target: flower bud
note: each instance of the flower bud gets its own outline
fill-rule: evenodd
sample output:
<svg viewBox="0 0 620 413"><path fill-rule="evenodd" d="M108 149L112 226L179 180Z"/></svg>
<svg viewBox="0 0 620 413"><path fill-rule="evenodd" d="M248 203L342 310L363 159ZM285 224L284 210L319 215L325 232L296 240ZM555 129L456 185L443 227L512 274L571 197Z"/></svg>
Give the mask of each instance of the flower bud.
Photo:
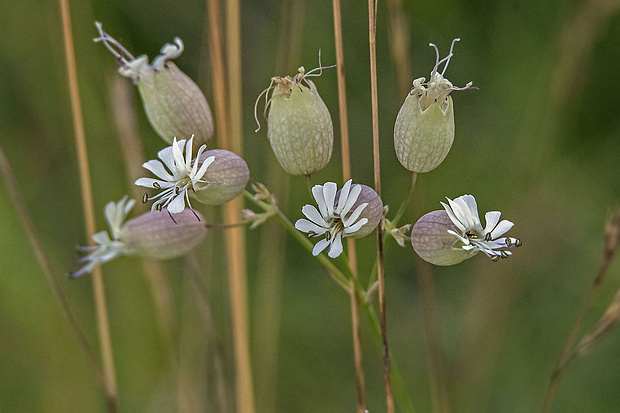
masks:
<svg viewBox="0 0 620 413"><path fill-rule="evenodd" d="M219 149L215 149L204 152L197 161L201 163L206 159L212 156L215 158L201 179L210 184L197 184L191 196L200 202L210 205L219 205L229 201L238 196L245 187L248 181L250 176L248 167L245 161L241 157L230 151Z"/></svg>
<svg viewBox="0 0 620 413"><path fill-rule="evenodd" d="M352 212L361 204L365 203L369 204L363 209L359 219L367 218L368 222L362 226L359 230L349 236L356 238L361 238L370 234L378 225L383 213L383 204L381 199L377 193L370 187L363 184L359 184L362 189L357 199L351 208ZM339 189L337 199L339 199L341 190Z"/></svg>
<svg viewBox="0 0 620 413"><path fill-rule="evenodd" d="M436 49L437 56L436 63L431 73L429 82L425 82L425 78L416 79L399 112L396 121L394 131L394 143L397 156L402 165L408 170L419 173L428 172L436 168L446 157L452 145L454 138L454 118L453 103L450 93L454 90L464 90L473 88L470 81L464 88L454 87L451 82L443 77L451 57L454 43L460 39L454 39L450 52L446 58L439 60L439 51L433 43L429 44ZM437 71L439 66L445 62L445 66L441 74Z"/></svg>
<svg viewBox="0 0 620 413"><path fill-rule="evenodd" d="M411 243L416 253L424 260L432 264L440 266L447 266L459 263L473 256L476 252L453 248L457 239L447 231L456 231L456 227L444 209L427 213L423 216L415 223L411 232Z"/></svg>
<svg viewBox="0 0 620 413"><path fill-rule="evenodd" d="M213 122L211 110L204 95L198 86L170 60L176 58L182 53L184 46L180 38L174 38L174 44L166 44L161 50L161 55L156 57L150 65L147 56L143 55L136 58L127 51L120 43L103 31L100 23L95 23L101 36L94 41L101 41L115 56L119 65L119 74L131 78L138 88L142 99L147 117L155 131L167 142L171 144L175 137L182 138L194 135L197 144L203 144L213 136Z"/></svg>
<svg viewBox="0 0 620 413"><path fill-rule="evenodd" d="M196 211L185 209L183 212L171 215L165 210L153 210L127 221L123 226L119 241L124 242L132 254L159 259L168 259L178 257L187 253L201 242L206 234L205 218Z"/></svg>
<svg viewBox="0 0 620 413"><path fill-rule="evenodd" d="M308 175L324 168L330 160L333 147L333 126L331 117L313 82L306 77L312 72L305 73L302 66L294 77L275 77L271 80L275 83L272 95L269 100L268 131L268 138L274 153L279 162L286 172L293 175Z"/></svg>

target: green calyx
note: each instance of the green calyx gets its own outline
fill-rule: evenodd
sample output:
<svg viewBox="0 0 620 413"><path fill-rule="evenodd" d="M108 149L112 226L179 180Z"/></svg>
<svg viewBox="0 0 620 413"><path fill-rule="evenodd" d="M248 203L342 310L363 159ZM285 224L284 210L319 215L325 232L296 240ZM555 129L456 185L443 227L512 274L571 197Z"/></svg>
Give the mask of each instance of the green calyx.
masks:
<svg viewBox="0 0 620 413"><path fill-rule="evenodd" d="M308 175L324 168L330 160L333 146L333 126L330 114L313 83L308 79L296 76L292 78L274 78L276 84L271 98L268 119L268 138L274 153L280 164L290 175ZM302 80L309 86L301 84Z"/></svg>

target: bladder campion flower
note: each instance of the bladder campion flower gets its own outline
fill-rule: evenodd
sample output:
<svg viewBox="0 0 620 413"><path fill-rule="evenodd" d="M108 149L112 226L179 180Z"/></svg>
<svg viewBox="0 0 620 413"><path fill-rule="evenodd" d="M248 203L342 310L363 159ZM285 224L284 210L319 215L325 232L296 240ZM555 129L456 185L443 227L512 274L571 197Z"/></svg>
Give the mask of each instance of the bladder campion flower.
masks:
<svg viewBox="0 0 620 413"><path fill-rule="evenodd" d="M174 38L174 44L164 44L160 54L149 65L147 56L143 55L136 58L116 40L103 31L101 23L95 22L100 37L94 39L95 43L101 41L116 58L119 67L118 71L122 75L132 79L137 86L142 98L147 117L154 129L166 142L171 143L174 137L195 135L197 143L204 143L213 136L213 122L211 110L204 95L196 83L178 68L171 60L176 58L183 52L184 46L180 38Z"/></svg>
<svg viewBox="0 0 620 413"><path fill-rule="evenodd" d="M255 107L255 119L260 128L256 111L256 107L262 95L265 94L265 113L269 109L267 124L267 134L272 149L277 159L286 172L292 175L308 175L324 168L330 160L333 147L333 125L329 111L320 96L315 85L308 77L313 76L319 76L325 67L319 67L306 73L304 67L300 67L298 74L292 77L288 76L284 77L277 76L272 78L270 86L258 97ZM270 98L268 92L273 91Z"/></svg>
<svg viewBox="0 0 620 413"><path fill-rule="evenodd" d="M125 196L120 201L108 203L105 207L105 215L110 228L110 233L103 231L93 235L93 240L99 245L88 247L80 247L81 251L90 252L90 254L80 259L79 263L85 264L81 269L68 275L74 278L91 271L97 266L123 255L135 255L159 259L166 259L178 257L188 252L204 239L206 232L203 218L196 212L187 210L175 216L173 221L167 211L150 211L135 218L125 221L127 215L136 202Z"/></svg>
<svg viewBox="0 0 620 413"><path fill-rule="evenodd" d="M185 202L191 208L189 197L189 191L197 191L209 185L198 185L211 183L203 179L208 167L214 162L215 156L210 156L198 162L206 147L203 143L199 149L196 158L192 161L192 152L193 136L187 144L185 140L178 141L174 139L172 145L159 151L158 156L163 163L157 160L150 160L141 165L150 171L160 179L146 178L140 178L135 181L135 185L162 190L162 192L150 198L145 194L143 201L156 200L152 206L152 210L166 208L172 214L177 214L185 210ZM185 147L185 157L182 155Z"/></svg>
<svg viewBox="0 0 620 413"><path fill-rule="evenodd" d="M428 44L436 50L436 63L432 71L428 82L422 77L414 80L412 88L406 98L397 116L394 131L394 143L397 156L402 165L410 171L419 173L428 172L436 168L446 157L452 145L454 138L454 118L453 103L450 93L455 90L475 89L470 81L464 88L455 87L444 75L453 54L454 43L461 40L457 38L453 40L449 55L440 60L438 48L432 43ZM442 63L446 63L441 73L437 72Z"/></svg>
<svg viewBox="0 0 620 413"><path fill-rule="evenodd" d="M444 210L433 211L420 218L414 226L411 235L411 241L414 249L422 259L436 265L451 265L459 263L481 251L495 262L500 258L507 258L513 253L499 248L518 247L522 245L520 238L500 237L512 228L513 222L506 220L500 220L501 212L497 211L490 211L485 214L486 226L483 228L479 218L476 200L472 195L464 195L452 200L447 198L449 204L442 203Z"/></svg>
<svg viewBox="0 0 620 413"><path fill-rule="evenodd" d="M328 256L332 258L338 257L343 251L342 237L361 237L369 234L377 225L381 217L382 205L380 198L371 188L361 185L352 185L352 181L348 180L340 191L336 204L337 186L335 182L328 182L323 185L316 185L312 188L312 192L319 209L311 205L305 205L302 209L302 213L309 219L300 219L296 221L295 228L313 237L325 235L325 239L320 240L314 247L312 253L315 256L321 253L325 248L329 247ZM369 202L359 202L360 197ZM365 217L364 212L371 213ZM374 193L374 198L370 192Z"/></svg>

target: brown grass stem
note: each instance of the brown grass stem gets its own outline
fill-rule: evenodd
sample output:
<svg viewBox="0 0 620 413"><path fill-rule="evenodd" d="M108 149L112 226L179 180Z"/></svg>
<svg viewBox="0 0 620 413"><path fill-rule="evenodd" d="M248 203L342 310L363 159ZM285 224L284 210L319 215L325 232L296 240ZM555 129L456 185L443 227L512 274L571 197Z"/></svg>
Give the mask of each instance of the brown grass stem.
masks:
<svg viewBox="0 0 620 413"><path fill-rule="evenodd" d="M86 336L75 319L69 303L64 293L48 259L45 253L39 236L37 232L10 165L0 145L0 169L5 180L9 195L19 219L24 228L26 235L37 260L42 270L47 282L53 293L59 305L71 331L78 345L86 360L98 378L104 383L104 378L102 370L98 363L97 358Z"/></svg>
<svg viewBox="0 0 620 413"><path fill-rule="evenodd" d="M214 97L214 109L216 121L216 126L215 130L221 147L229 147L229 122L228 109L226 99L226 76L225 63L223 55L222 38L220 24L220 6L218 0L207 0L208 14L209 38L209 49L210 59L213 76L212 82Z"/></svg>
<svg viewBox="0 0 620 413"><path fill-rule="evenodd" d="M371 89L372 120L373 136L373 154L374 176L375 191L381 196L381 186L379 140L378 101L376 57L376 31L377 9L377 0L368 0L369 20L369 39L370 61ZM381 319L381 328L384 352L383 357L384 375L387 409L387 413L394 413L394 406L391 383L389 347L387 337L387 331L385 289L384 263L383 256L383 226L381 220L377 229L378 270L379 288L379 300Z"/></svg>
<svg viewBox="0 0 620 413"><path fill-rule="evenodd" d="M78 164L82 199L87 239L91 240L96 230L92 192L84 127L77 77L74 47L72 34L69 5L68 0L59 0L61 12L63 35L69 88ZM106 306L104 285L101 268L97 267L92 271L93 287L97 318L98 333L102 357L104 381L108 411L113 412L117 411L117 388L108 314Z"/></svg>
<svg viewBox="0 0 620 413"><path fill-rule="evenodd" d="M343 182L348 181L351 177L351 167L349 143L348 118L346 96L346 86L344 64L343 42L342 35L342 22L340 0L332 0L333 9L336 58L338 91L340 128L341 136L341 151L343 175ZM350 298L352 325L352 333L356 378L356 384L357 394L356 403L358 413L364 413L366 409L364 375L362 363L361 332L359 322L359 316L358 301L353 286ZM357 268L355 240L350 237L347 241L347 254L350 267L355 277L357 277Z"/></svg>
<svg viewBox="0 0 620 413"><path fill-rule="evenodd" d="M576 317L571 326L565 343L560 353L553 371L539 412L546 413L549 409L563 372L565 368L571 360L575 345L576 340L581 327L582 322L614 258L618 245L618 240L620 236L620 218L615 226L611 219L607 224L606 229L606 238L602 258L595 277L591 285L582 302Z"/></svg>
<svg viewBox="0 0 620 413"><path fill-rule="evenodd" d="M247 296L247 277L245 239L245 228L235 228L226 232L228 281L231 304L233 337L236 368L236 389L237 413L255 413L255 406L249 342L248 301ZM223 147L242 156L243 144L242 94L240 0L226 0L226 38L228 70L228 97L230 124L229 146ZM224 223L231 223L237 221L243 208L243 198L239 197L224 206Z"/></svg>
<svg viewBox="0 0 620 413"><path fill-rule="evenodd" d="M398 88L398 92L403 94L411 88L411 67L409 55L410 37L410 33L409 22L403 8L403 0L386 0L389 20L388 28L390 53L395 66Z"/></svg>

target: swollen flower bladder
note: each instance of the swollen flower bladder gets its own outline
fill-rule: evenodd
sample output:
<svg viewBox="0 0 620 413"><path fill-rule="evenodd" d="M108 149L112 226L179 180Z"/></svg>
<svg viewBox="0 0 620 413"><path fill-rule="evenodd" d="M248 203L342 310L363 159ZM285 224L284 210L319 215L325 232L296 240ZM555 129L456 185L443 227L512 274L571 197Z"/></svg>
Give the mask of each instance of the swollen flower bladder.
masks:
<svg viewBox="0 0 620 413"><path fill-rule="evenodd" d="M308 175L324 168L328 163L331 157L333 146L333 125L330 113L320 96L316 87L309 77L314 76L319 76L324 68L334 67L321 67L319 53L319 68L306 72L304 67L300 67L296 75L283 77L277 76L272 78L270 86L259 95L255 104L255 119L260 129L257 113L257 105L262 96L265 95L265 115L269 109L267 124L267 135L272 149L278 161L285 171L292 175Z"/></svg>
<svg viewBox="0 0 620 413"><path fill-rule="evenodd" d="M162 162L155 160L146 161L142 166L160 179L146 178L140 178L135 181L135 185L162 190L159 194L149 198L146 194L142 201L146 202L150 199L155 201L152 206L152 210L160 210L165 207L171 215L181 213L185 208L186 201L190 209L189 191L198 191L203 187L207 187L210 182L203 180L208 167L215 160L215 156L210 156L199 162L200 157L206 149L206 145L201 145L195 159L192 158L192 151L193 137L186 143L185 139L178 141L174 139L172 145L161 150L158 155ZM185 156L182 155L185 147Z"/></svg>
<svg viewBox="0 0 620 413"><path fill-rule="evenodd" d="M197 142L204 143L213 136L213 122L211 110L204 95L196 83L175 65L171 60L180 56L184 49L183 43L179 37L174 39L174 44L167 44L162 47L161 53L149 64L147 55L135 57L121 44L102 29L102 23L95 22L100 37L94 39L95 42L102 42L105 46L115 57L119 66L118 70L120 74L131 79L137 87L142 98L147 117L154 129L166 142L171 143L174 137L195 135Z"/></svg>
<svg viewBox="0 0 620 413"><path fill-rule="evenodd" d="M419 219L414 226L411 235L411 241L414 249L422 259L436 265L453 265L471 257L477 253L482 252L494 261L504 258L508 258L512 253L504 248L517 247L522 245L520 238L501 237L515 225L509 220L500 220L501 212L497 211L490 211L485 214L486 225L483 227L479 218L476 200L472 195L464 195L452 200L447 198L448 203L441 203L444 209L428 213Z"/></svg>
<svg viewBox="0 0 620 413"><path fill-rule="evenodd" d="M79 250L90 253L77 262L85 265L79 270L69 274L71 279L92 271L95 267L123 255L134 255L159 259L166 259L173 258L186 254L205 238L206 232L204 220L197 212L188 210L176 215L174 221L166 211L150 211L135 218L126 221L127 215L136 202L125 196L120 201L108 203L105 207L105 215L110 228L110 234L104 230L93 235L93 239L97 245L88 247L80 247Z"/></svg>
<svg viewBox="0 0 620 413"><path fill-rule="evenodd" d="M328 182L323 185L316 185L311 189L319 210L312 205L305 205L301 210L307 219L300 219L296 221L295 228L313 237L325 236L325 238L316 243L311 253L315 256L319 254L325 249L329 247L328 256L332 258L338 257L343 251L342 237L358 237L368 235L377 225L381 217L382 203L378 195L371 188L361 185L352 185L352 181L348 180L338 194L337 185L333 182ZM358 202L359 198L369 202ZM374 197L370 193L374 193Z"/></svg>
<svg viewBox="0 0 620 413"><path fill-rule="evenodd" d="M452 57L454 44L461 39L453 40L448 56L441 60L437 47L432 43L428 44L436 51L436 63L431 72L429 82L423 77L414 80L412 88L406 98L399 112L395 123L394 134L394 143L397 156L402 165L410 171L421 173L428 172L436 168L446 157L452 145L454 138L454 116L453 103L450 93L456 90L476 89L470 81L464 88L455 87L444 75ZM439 67L444 64L443 70L439 73Z"/></svg>

